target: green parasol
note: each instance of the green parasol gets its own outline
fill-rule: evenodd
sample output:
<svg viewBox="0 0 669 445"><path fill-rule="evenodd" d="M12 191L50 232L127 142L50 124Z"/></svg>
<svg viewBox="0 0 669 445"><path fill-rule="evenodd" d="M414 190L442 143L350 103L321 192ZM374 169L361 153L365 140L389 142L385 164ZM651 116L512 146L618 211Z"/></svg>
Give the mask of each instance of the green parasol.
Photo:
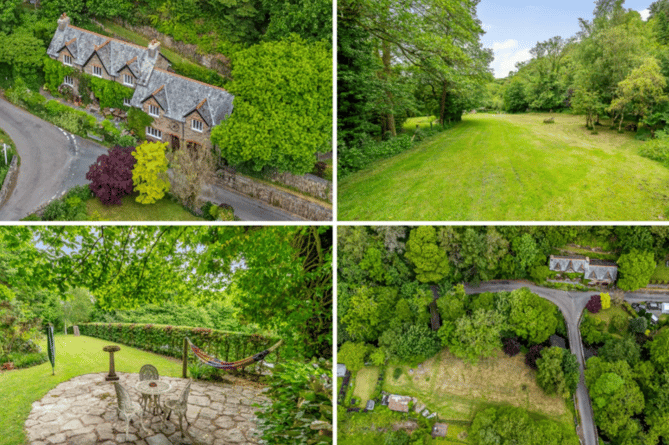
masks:
<svg viewBox="0 0 669 445"><path fill-rule="evenodd" d="M53 326L47 326L47 349L48 357L51 363L53 375L55 375L55 352L54 335L54 331Z"/></svg>

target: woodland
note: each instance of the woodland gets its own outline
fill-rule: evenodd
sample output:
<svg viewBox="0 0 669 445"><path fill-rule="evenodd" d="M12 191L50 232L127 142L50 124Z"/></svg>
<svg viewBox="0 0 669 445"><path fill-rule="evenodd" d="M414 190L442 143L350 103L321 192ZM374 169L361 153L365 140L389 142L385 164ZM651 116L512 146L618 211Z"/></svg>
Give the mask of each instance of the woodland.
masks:
<svg viewBox="0 0 669 445"><path fill-rule="evenodd" d="M492 51L481 47L480 39L483 31L476 15L477 0L461 2L447 0L367 2L361 1L339 2L338 80L339 94L338 144L340 175L352 173L379 159L408 149L422 137L449 127L470 110L517 113L531 111L582 115L583 123L594 135L606 125L620 132L626 130L636 132L636 139L650 140L639 153L668 167L668 139L663 129L669 119L669 101L667 81L669 74L669 0L658 0L650 5L648 20L643 20L638 12L624 7L624 0L595 0L592 19L579 19L580 32L572 36L557 36L536 43L531 50L531 60L517 64L515 69L504 79L493 79L489 64L492 59ZM408 128L404 135L400 134L403 122L414 116L434 116L433 130Z"/></svg>
<svg viewBox="0 0 669 445"><path fill-rule="evenodd" d="M578 443L571 419L542 413L540 405L523 397L522 407L514 403L491 403L487 394L469 397L453 394L458 385L441 387L429 378L449 376L448 372L429 375L421 385L417 375L393 384L411 369L414 373L431 363L447 367L459 360L467 364L469 373L486 369L521 353L534 384L556 404L573 405L571 398L578 384L578 365L571 351L554 346L547 341L554 334L567 338L566 323L556 306L524 288L509 292L466 294L462 282L475 287L479 282L497 279L524 279L545 287L574 291L588 290L571 284L548 282L548 256L568 247L577 249L589 246L588 256L619 261L618 289L592 296L585 310L581 330L585 345L598 352L598 357L591 358L585 375L601 437L615 444L666 444L666 349L669 319L663 317L655 326L633 312L625 313L622 290L635 290L646 286L669 252L669 232L663 227L506 226L484 227L379 226L338 228L338 361L345 364L354 377L361 370L379 368L380 382L372 396L379 396L381 387L429 401L440 407L440 418L459 429L459 435L438 443L451 443L464 440L483 445L513 441L517 443ZM372 412L357 412L348 392L339 401L339 438L342 443L416 444L429 443L431 423L416 413L416 428L401 434L393 431L415 418L378 407ZM629 398L629 409L621 410L621 400ZM511 384L505 381L493 383L498 386ZM530 391L525 384L518 391ZM460 405L473 408L458 411Z"/></svg>

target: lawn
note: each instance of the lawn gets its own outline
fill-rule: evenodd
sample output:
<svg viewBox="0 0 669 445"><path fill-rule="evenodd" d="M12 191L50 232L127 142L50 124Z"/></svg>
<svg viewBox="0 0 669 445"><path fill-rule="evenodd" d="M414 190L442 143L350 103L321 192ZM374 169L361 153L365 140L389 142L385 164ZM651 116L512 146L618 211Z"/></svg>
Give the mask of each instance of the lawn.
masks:
<svg viewBox="0 0 669 445"><path fill-rule="evenodd" d="M108 371L109 365L109 355L101 349L105 346L114 343L84 336L80 337L57 335L55 339L56 359L55 376L53 376L50 362L31 368L0 373L0 404L3 414L0 418L0 445L17 445L26 442L23 426L30 412L32 403L40 399L50 390L54 388L60 383L82 374L96 373ZM161 375L176 377L181 377L181 361L122 345L121 350L115 354L115 371L134 373L138 373L142 365L149 363L157 367ZM46 351L46 341L40 341L40 346Z"/></svg>
<svg viewBox="0 0 669 445"><path fill-rule="evenodd" d="M364 407L366 403L371 397L372 393L374 392L379 374L379 367L365 367L358 371L356 377L356 382L353 396L362 400L360 405Z"/></svg>
<svg viewBox="0 0 669 445"><path fill-rule="evenodd" d="M93 220L104 221L205 221L204 219L196 217L186 210L179 204L174 202L167 197L153 204L142 204L135 201L136 193L122 198L123 205L117 206L105 206L96 198L92 198L86 202L87 208L87 213Z"/></svg>
<svg viewBox="0 0 669 445"><path fill-rule="evenodd" d="M489 220L663 220L669 204L667 189L669 169L636 153L643 143L635 140L630 132L620 134L605 127L598 127L599 134L594 135L583 127L583 116L557 115L555 124L548 125L541 123L547 115L534 113L513 115L476 114L463 116L463 121L450 130L429 138L409 151L376 163L369 168L346 177L339 182L338 220L410 220L472 221Z"/></svg>
<svg viewBox="0 0 669 445"><path fill-rule="evenodd" d="M421 128L429 128L431 127L430 123L435 121L436 117L434 116L425 116L423 117L417 117L409 118L405 121L403 125L403 129L408 132L412 132L415 131L417 124Z"/></svg>
<svg viewBox="0 0 669 445"><path fill-rule="evenodd" d="M669 268L664 265L660 263L661 264L658 264L653 274L650 278L651 281L658 281L669 282Z"/></svg>
<svg viewBox="0 0 669 445"><path fill-rule="evenodd" d="M613 305L608 309L602 310L596 314L590 314L595 318L599 319L605 322L607 326L607 330L609 325L612 318L617 315L622 315L628 318L631 318L629 314L621 307L613 306Z"/></svg>
<svg viewBox="0 0 669 445"><path fill-rule="evenodd" d="M572 415L567 408L563 399L546 395L536 382L535 372L525 365L523 353L510 358L499 350L495 358L481 359L477 365L471 365L455 357L444 348L439 354L423 363L422 369L413 368L413 374L409 374L409 366L398 366L404 371L396 381L390 374L384 381L384 391L417 397L432 412L436 411L441 419L464 421L471 421L476 411L481 408L492 404L517 406L566 424L573 424ZM395 369L395 365L387 369Z"/></svg>

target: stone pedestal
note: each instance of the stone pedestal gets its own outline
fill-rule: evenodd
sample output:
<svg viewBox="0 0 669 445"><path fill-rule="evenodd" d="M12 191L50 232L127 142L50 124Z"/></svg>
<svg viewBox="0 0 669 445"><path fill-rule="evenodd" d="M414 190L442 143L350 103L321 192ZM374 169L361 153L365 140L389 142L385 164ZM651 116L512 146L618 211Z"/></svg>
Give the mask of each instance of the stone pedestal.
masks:
<svg viewBox="0 0 669 445"><path fill-rule="evenodd" d="M104 351L110 353L110 365L109 374L105 378L106 381L118 381L119 379L115 372L114 353L119 351L121 347L110 345L103 348Z"/></svg>

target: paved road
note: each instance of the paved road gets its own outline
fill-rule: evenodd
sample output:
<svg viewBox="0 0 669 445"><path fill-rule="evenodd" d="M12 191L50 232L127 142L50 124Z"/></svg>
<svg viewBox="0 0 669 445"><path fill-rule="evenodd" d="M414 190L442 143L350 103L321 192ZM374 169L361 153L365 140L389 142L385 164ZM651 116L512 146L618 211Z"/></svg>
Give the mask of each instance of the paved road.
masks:
<svg viewBox="0 0 669 445"><path fill-rule="evenodd" d="M85 176L89 166L101 154L106 153L106 148L89 142L65 132L57 127L38 118L0 98L0 127L6 131L14 142L21 159L17 183L12 194L0 209L0 220L17 221L34 211L37 207L62 194L74 185L86 183Z"/></svg>
<svg viewBox="0 0 669 445"><path fill-rule="evenodd" d="M580 378L576 393L578 408L581 417L579 434L581 438L581 443L585 445L597 445L598 442L589 393L585 385L584 372L584 359L579 328L580 317L592 293L580 292L570 292L540 287L526 282L506 281L483 282L479 287L465 287L466 293L471 294L486 292L510 291L524 287L528 287L533 292L557 305L563 314L566 322L571 350L576 356L579 363Z"/></svg>
<svg viewBox="0 0 669 445"><path fill-rule="evenodd" d="M0 98L0 127L6 131L14 142L21 159L17 183L11 195L0 209L0 221L18 221L33 212L42 205L57 197L61 196L73 186L87 183L85 176L90 166L99 155L107 153L106 147L68 133L53 125L40 119ZM223 188L209 189L209 197L213 202L230 204L235 209L235 215L244 221L301 221L299 217L265 203Z"/></svg>

